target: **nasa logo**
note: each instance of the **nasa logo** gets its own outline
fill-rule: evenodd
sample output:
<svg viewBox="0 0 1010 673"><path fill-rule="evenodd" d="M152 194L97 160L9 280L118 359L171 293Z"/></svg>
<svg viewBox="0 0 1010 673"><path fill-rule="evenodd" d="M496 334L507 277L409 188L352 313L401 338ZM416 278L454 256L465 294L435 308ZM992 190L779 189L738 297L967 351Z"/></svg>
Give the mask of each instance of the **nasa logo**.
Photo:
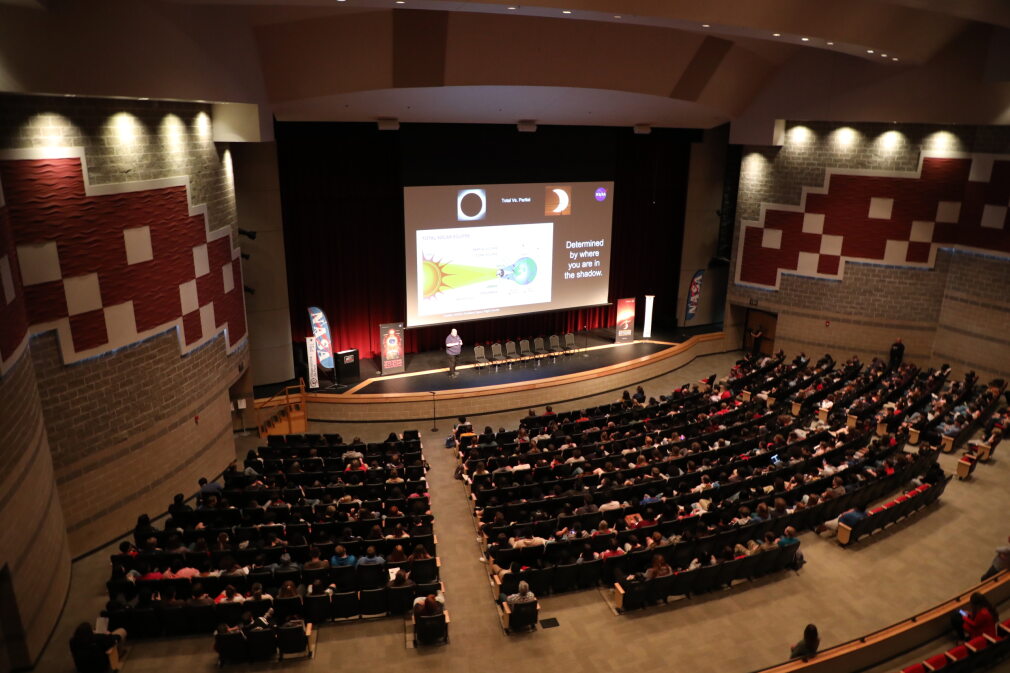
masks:
<svg viewBox="0 0 1010 673"><path fill-rule="evenodd" d="M605 187L600 187L596 189L594 196L598 202L603 202L607 197L607 191Z"/></svg>

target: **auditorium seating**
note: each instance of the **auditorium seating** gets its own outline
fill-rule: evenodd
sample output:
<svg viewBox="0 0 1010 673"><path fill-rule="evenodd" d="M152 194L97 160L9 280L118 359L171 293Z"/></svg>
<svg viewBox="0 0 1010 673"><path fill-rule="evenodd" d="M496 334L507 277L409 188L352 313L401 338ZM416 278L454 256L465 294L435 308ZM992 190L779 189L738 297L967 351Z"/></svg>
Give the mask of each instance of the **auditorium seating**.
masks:
<svg viewBox="0 0 1010 673"><path fill-rule="evenodd" d="M222 667L229 663L242 663L267 660L276 657L278 661L283 661L285 655L298 654L311 659L314 653L315 634L311 623L304 626L296 625L285 625L281 627L250 630L244 633L238 630L219 632L215 635L214 649L218 654L218 666Z"/></svg>
<svg viewBox="0 0 1010 673"><path fill-rule="evenodd" d="M299 614L316 623L403 613L417 597L441 590L437 546L427 494L426 467L417 430L405 430L401 437L389 436L385 442L344 444L339 435L271 435L267 444L247 456L241 469L232 466L223 476L223 489L205 496L196 509L171 507L164 531L137 532L139 550L111 556L113 574L107 585L111 603L110 624L127 626L132 637L211 632L218 623L235 625L246 608L263 615L272 606L276 620ZM360 559L371 546L387 561L381 565L338 565L328 567L303 567L316 555L328 561L338 546ZM201 594L212 600L229 587L244 595L257 585L274 599L199 605ZM191 577L143 578L144 572L195 567L201 574ZM386 586L392 570L405 569L414 583L407 590ZM298 596L282 598L277 595L286 582L303 587ZM305 588L318 581L327 594L306 596Z"/></svg>
<svg viewBox="0 0 1010 673"><path fill-rule="evenodd" d="M613 584L615 607L622 612L667 602L670 596L688 596L700 594L729 585L736 581L750 580L796 566L796 557L800 544L796 542L744 557L691 570L680 571L668 576L643 581L623 579ZM646 550L652 553L662 553L658 550Z"/></svg>
<svg viewBox="0 0 1010 673"><path fill-rule="evenodd" d="M948 476L936 485L924 484L868 511L867 517L852 527L839 522L837 540L842 546L856 542L862 537L881 531L890 525L920 511L937 500L946 488L952 477Z"/></svg>
<svg viewBox="0 0 1010 673"><path fill-rule="evenodd" d="M942 669L946 673L956 673L962 671L984 670L995 662L1010 656L1010 620L1006 620L997 626L997 634L996 638L986 635L978 636L964 643L953 647L942 653L933 655L921 662L903 668L901 673L928 673Z"/></svg>
<svg viewBox="0 0 1010 673"><path fill-rule="evenodd" d="M858 428L845 433L815 431L784 444L781 438L810 423L811 417L796 419L783 412L789 395L781 395L780 408L765 409L765 397L797 388L795 381L802 378L806 386L818 386L818 379L807 375L804 362L786 365L781 357L727 385L730 396L683 389L658 405L629 408L624 402L555 416L526 416L520 422L520 430L473 438L459 450L470 487L477 523L492 563L514 572L492 578L496 595L512 593L519 580L526 579L537 596L593 586L645 570L654 553L662 553L674 567L685 568L694 559L792 526L798 530L815 527L850 508L869 504L925 472L936 461L936 452L928 451L892 470L892 462L903 456L899 440L870 445L870 433ZM859 392L865 382L881 382L883 369L876 364L864 373L858 362L846 363L838 376L829 357L816 367L817 377L830 377L829 390L840 390L851 382ZM816 475L824 466L845 464L849 476L866 470L844 495L804 506L802 500L831 488L835 470ZM730 521L740 507L772 506L779 497L787 501L789 511L742 527ZM557 443L564 448L528 453L517 443L523 430L535 436L548 428L550 437L544 444ZM574 562L586 544L593 553L606 550L613 540L631 552L622 556ZM901 400L919 373L909 366L890 382L893 400ZM644 528L626 524L628 518L650 513L660 521ZM586 501L598 506L612 499L619 505L606 511L574 512ZM783 490L775 486L806 470L815 476ZM566 531L593 531L603 519L611 523L604 533L585 538ZM675 543L656 546L644 544L654 531ZM502 538L532 537L531 546L513 547ZM718 409L718 425L697 416ZM606 466L612 462L621 464L614 484ZM751 403L733 399L745 389L751 391ZM668 444L644 446L645 435ZM705 489L704 477L719 480L717 487ZM489 471L503 464L513 471ZM837 419L843 419L847 411L842 404ZM873 467L886 464L887 471Z"/></svg>

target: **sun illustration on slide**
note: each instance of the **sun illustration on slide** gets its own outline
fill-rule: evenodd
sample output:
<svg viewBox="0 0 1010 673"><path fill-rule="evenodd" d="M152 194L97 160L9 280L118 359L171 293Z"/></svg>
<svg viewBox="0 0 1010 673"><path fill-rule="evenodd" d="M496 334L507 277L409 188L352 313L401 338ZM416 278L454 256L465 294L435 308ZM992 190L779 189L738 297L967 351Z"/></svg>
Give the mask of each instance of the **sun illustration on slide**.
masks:
<svg viewBox="0 0 1010 673"><path fill-rule="evenodd" d="M426 299L434 296L451 287L446 281L447 277L451 275L446 272L447 262L440 262L433 259L424 258L422 262L423 295Z"/></svg>
<svg viewBox="0 0 1010 673"><path fill-rule="evenodd" d="M430 299L448 290L497 279L511 280L521 285L528 285L536 277L537 265L530 257L523 257L515 263L500 267L479 267L456 264L448 261L437 260L433 257L424 256L421 261L421 285L423 298Z"/></svg>

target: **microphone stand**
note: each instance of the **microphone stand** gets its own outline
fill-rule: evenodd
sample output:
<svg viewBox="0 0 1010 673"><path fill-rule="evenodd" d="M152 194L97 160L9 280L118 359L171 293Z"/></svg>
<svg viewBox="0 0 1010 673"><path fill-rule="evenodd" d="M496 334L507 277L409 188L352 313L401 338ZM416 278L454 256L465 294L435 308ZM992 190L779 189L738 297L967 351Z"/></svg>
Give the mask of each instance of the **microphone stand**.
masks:
<svg viewBox="0 0 1010 673"><path fill-rule="evenodd" d="M583 357L587 358L589 357L588 350L588 338L587 325L583 325L584 341L584 348Z"/></svg>
<svg viewBox="0 0 1010 673"><path fill-rule="evenodd" d="M432 396L432 407L433 421L431 431L436 433L438 430L436 419L436 391L429 391Z"/></svg>

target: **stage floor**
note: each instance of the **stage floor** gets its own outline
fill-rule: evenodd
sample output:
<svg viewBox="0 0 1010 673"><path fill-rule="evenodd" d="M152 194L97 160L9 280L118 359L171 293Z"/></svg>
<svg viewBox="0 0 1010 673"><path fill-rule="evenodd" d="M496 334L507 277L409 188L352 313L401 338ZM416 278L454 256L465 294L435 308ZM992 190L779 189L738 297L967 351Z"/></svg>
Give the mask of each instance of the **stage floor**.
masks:
<svg viewBox="0 0 1010 673"><path fill-rule="evenodd" d="M492 365L478 369L466 361L457 367L457 378L450 378L445 368L414 373L399 374L370 380L353 387L349 392L353 394L396 394L456 390L523 382L580 373L630 361L636 358L651 355L671 347L674 343L650 342L635 342L626 344L601 345L567 355L559 355L554 363L550 357L537 360L499 366L496 370Z"/></svg>

